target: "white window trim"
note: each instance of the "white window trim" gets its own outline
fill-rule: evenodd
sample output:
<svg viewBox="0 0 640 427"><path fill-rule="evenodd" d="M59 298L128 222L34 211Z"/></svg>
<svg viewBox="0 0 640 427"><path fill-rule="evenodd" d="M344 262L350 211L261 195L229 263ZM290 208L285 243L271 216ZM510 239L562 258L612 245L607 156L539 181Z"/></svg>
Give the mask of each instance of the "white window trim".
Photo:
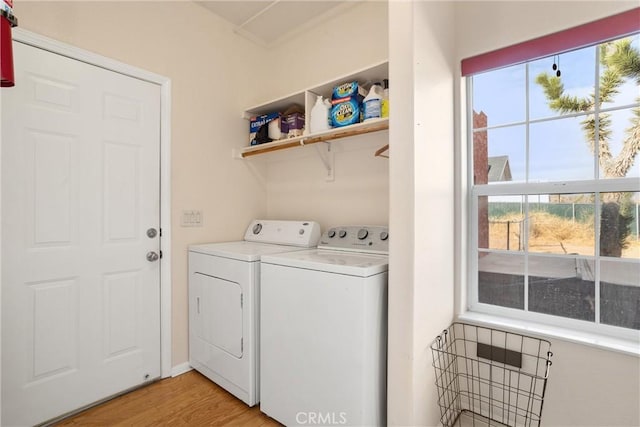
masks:
<svg viewBox="0 0 640 427"><path fill-rule="evenodd" d="M636 334L635 338L628 339L565 327L546 323L509 317L505 315L484 313L479 311L468 310L457 316L457 320L505 330L549 339L556 339L633 356L640 357L640 334Z"/></svg>
<svg viewBox="0 0 640 427"><path fill-rule="evenodd" d="M465 122L461 127L460 174L460 193L466 202L461 203L459 230L468 230L469 238L464 238L465 233L461 235L459 250L461 254L459 300L460 313L457 319L518 332L558 339L631 355L640 356L640 331L593 322L480 303L478 299L477 284L477 255L478 245L477 226L478 220L477 203L479 196L595 193L612 192L637 192L640 187L640 178L597 179L597 163L595 180L531 183L490 184L473 186L473 173L469 170L473 162L473 150L470 146L473 140L472 110L468 105L472 92L472 86L466 77L461 77L461 116ZM638 104L630 104L596 111L600 112L636 107ZM558 116L529 120L528 123L558 119ZM488 130L513 124L503 124L498 126L487 127ZM562 115L562 118L585 115L579 114ZM583 259L595 259L594 256L578 256ZM637 262L637 260L614 260L618 262ZM599 217L599 203L595 209ZM509 251L515 255L519 252ZM598 216L595 223L599 224ZM567 257L578 258L574 255Z"/></svg>

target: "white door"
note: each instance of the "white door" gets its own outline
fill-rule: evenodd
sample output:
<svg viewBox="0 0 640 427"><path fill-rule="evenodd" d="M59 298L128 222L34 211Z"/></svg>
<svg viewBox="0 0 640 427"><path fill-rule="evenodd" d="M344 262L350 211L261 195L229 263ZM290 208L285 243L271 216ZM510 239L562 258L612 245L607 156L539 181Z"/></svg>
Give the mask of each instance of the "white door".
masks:
<svg viewBox="0 0 640 427"><path fill-rule="evenodd" d="M159 227L160 86L19 43L14 43L16 87L2 90L2 352L2 425L30 425L48 420L160 376L160 261L147 261L147 252L160 253L160 237L147 237L147 230Z"/></svg>

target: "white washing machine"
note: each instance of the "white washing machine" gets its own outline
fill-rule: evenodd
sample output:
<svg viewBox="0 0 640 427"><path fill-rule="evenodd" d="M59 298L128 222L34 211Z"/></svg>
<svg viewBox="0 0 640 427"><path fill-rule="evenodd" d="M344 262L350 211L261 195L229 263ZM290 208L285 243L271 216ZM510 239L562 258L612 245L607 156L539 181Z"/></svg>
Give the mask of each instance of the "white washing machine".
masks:
<svg viewBox="0 0 640 427"><path fill-rule="evenodd" d="M259 402L259 338L260 259L262 255L299 250L316 246L320 236L320 225L310 221L267 221L255 220L249 225L243 241L194 245L189 247L189 360L191 366L250 406Z"/></svg>
<svg viewBox="0 0 640 427"><path fill-rule="evenodd" d="M302 425L333 425L370 426L386 424L386 375L388 232L386 227L333 227L323 234L316 249L290 253L263 256L261 263L261 405L261 411L287 426Z"/></svg>

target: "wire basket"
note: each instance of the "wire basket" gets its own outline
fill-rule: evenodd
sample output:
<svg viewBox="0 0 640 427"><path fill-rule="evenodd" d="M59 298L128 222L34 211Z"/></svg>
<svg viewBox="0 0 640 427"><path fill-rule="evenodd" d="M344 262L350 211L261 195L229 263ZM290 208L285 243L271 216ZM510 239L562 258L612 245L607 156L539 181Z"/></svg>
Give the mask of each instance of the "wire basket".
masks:
<svg viewBox="0 0 640 427"><path fill-rule="evenodd" d="M434 340L431 345L442 425L446 427L459 426L539 426L550 367L552 354L549 341L493 329L461 323L454 323Z"/></svg>

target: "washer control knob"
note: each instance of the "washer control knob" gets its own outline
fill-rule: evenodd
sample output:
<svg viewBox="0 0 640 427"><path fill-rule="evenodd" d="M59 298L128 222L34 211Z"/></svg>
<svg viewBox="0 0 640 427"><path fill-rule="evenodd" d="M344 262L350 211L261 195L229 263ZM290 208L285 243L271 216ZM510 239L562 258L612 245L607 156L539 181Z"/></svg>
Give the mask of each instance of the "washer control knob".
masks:
<svg viewBox="0 0 640 427"><path fill-rule="evenodd" d="M330 229L327 234L328 234L328 237L331 238L335 237L336 233L337 232L333 229Z"/></svg>
<svg viewBox="0 0 640 427"><path fill-rule="evenodd" d="M363 228L358 231L357 236L359 240L363 240L366 239L369 234L367 229L366 229Z"/></svg>
<svg viewBox="0 0 640 427"><path fill-rule="evenodd" d="M299 234L302 235L306 232L305 231L302 227L300 230L299 228Z"/></svg>
<svg viewBox="0 0 640 427"><path fill-rule="evenodd" d="M256 235L260 233L262 229L262 224L258 223L256 224L255 224L252 230L253 234Z"/></svg>
<svg viewBox="0 0 640 427"><path fill-rule="evenodd" d="M342 238L346 237L347 233L345 230L340 230L339 233L339 237Z"/></svg>
<svg viewBox="0 0 640 427"><path fill-rule="evenodd" d="M389 237L388 232L384 231L380 233L380 236L379 236L382 241L386 241L388 238Z"/></svg>

